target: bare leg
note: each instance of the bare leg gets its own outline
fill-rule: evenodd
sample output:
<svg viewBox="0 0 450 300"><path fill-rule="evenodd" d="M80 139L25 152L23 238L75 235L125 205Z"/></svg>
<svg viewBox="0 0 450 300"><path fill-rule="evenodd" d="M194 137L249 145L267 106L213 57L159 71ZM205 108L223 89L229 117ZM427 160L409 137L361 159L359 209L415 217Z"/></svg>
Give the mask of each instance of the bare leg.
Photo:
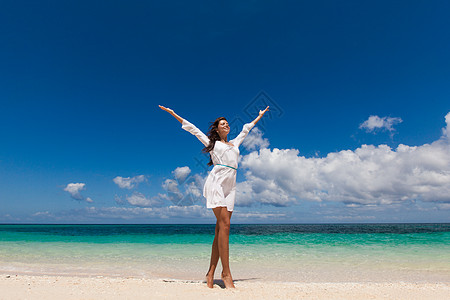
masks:
<svg viewBox="0 0 450 300"><path fill-rule="evenodd" d="M212 209L217 219L218 229L218 240L217 238L218 246L218 250L222 265L223 270L221 276L226 288L234 288L234 286L229 265L229 239L230 221L232 213L228 211L226 207L220 207Z"/></svg>
<svg viewBox="0 0 450 300"><path fill-rule="evenodd" d="M215 236L213 241L212 248L210 263L210 266L208 271L206 275L206 279L207 285L209 288L213 288L214 280L214 276L215 270L217 266L219 258L218 239L218 233L219 229L218 222L216 222L215 232Z"/></svg>

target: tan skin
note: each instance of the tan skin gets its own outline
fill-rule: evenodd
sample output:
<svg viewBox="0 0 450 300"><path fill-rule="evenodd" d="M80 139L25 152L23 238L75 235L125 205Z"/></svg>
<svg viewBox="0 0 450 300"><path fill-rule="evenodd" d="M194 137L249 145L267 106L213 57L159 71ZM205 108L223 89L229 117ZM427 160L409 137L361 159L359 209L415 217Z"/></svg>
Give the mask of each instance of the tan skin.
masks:
<svg viewBox="0 0 450 300"><path fill-rule="evenodd" d="M235 288L232 277L229 265L229 240L230 222L232 211L228 211L226 207L218 207L212 209L216 219L215 236L213 242L209 269L206 275L206 283L209 288L213 288L214 282L214 274L220 257L222 265L222 270L221 277L226 288ZM225 120L221 120L218 125L217 131L221 139L220 141L229 145L235 146L227 141L227 136L230 131L229 123ZM176 114L172 109L159 105L161 109L169 113L177 119L181 123L183 122L183 118ZM264 114L268 111L269 107L268 105L265 110L260 110L257 118L252 122L255 124L259 121Z"/></svg>

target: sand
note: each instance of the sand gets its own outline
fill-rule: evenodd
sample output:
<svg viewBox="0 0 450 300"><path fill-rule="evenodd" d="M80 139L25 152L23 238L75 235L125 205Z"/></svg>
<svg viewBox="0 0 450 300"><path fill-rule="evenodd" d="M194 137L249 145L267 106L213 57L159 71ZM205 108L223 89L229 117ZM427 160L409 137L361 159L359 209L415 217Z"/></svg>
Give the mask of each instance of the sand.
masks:
<svg viewBox="0 0 450 300"><path fill-rule="evenodd" d="M434 299L450 299L450 284L446 282L434 283L394 282L337 282L328 283L274 282L255 280L235 281L236 289L232 290L223 289L221 281L217 280L214 288L210 289L201 281L192 281L169 279L157 279L108 277L100 276L91 277L40 275L0 274L0 299L115 299L254 299Z"/></svg>

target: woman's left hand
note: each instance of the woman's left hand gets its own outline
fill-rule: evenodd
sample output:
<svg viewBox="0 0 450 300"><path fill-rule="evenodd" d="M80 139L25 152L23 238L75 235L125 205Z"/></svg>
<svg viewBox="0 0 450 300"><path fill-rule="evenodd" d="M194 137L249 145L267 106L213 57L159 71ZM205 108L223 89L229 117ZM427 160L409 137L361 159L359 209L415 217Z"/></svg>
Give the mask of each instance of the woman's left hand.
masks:
<svg viewBox="0 0 450 300"><path fill-rule="evenodd" d="M263 116L265 113L265 112L269 110L269 106L267 106L265 110L260 110L259 112L259 116Z"/></svg>

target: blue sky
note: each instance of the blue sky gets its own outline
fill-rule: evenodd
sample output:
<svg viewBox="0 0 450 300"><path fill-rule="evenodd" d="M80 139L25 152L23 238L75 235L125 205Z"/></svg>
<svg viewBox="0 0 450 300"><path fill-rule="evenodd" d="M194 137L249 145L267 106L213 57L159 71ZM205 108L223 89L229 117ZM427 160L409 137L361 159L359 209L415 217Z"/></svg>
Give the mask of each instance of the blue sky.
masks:
<svg viewBox="0 0 450 300"><path fill-rule="evenodd" d="M201 143L182 129L177 121L156 106L160 104L170 107L206 132L209 122L224 115L235 127L232 134L268 103L272 108L241 149L237 204L233 219L237 223L408 222L450 222L450 152L446 118L450 110L450 38L450 5L445 1L280 1L188 1L2 1L0 12L1 43L0 50L0 223L213 223L213 217L198 194L207 171Z"/></svg>

